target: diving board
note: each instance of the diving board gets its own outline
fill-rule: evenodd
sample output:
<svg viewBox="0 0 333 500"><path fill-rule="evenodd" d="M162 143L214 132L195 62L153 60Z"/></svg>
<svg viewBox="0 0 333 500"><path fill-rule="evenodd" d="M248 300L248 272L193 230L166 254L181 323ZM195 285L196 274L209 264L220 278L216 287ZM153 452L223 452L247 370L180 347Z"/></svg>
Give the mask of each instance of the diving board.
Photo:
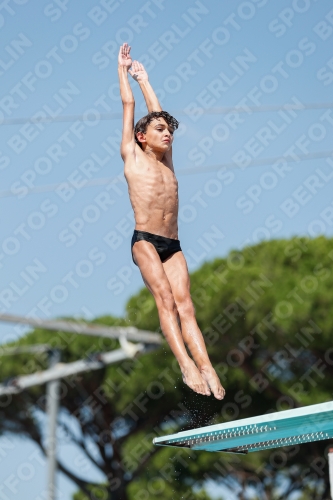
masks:
<svg viewBox="0 0 333 500"><path fill-rule="evenodd" d="M200 451L220 451L245 454L251 452L329 439L333 438L333 401L327 402L300 408L265 414L261 416L253 417L180 432L162 437L154 438L153 443L158 446L172 446L189 448Z"/></svg>

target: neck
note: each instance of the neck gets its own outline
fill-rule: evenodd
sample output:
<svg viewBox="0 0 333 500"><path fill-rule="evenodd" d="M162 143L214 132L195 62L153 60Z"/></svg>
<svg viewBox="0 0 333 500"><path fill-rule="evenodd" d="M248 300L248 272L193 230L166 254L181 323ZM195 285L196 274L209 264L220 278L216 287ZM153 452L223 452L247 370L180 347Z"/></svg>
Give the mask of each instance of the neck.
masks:
<svg viewBox="0 0 333 500"><path fill-rule="evenodd" d="M162 161L162 160L164 156L164 152L154 151L148 147L144 150L144 153L153 159L157 160L158 161Z"/></svg>

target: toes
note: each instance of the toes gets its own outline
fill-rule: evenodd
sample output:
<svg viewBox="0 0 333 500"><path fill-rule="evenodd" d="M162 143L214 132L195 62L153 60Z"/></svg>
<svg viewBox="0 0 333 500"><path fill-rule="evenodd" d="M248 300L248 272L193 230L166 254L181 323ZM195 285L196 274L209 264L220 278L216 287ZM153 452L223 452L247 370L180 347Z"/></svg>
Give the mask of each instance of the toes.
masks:
<svg viewBox="0 0 333 500"><path fill-rule="evenodd" d="M205 386L203 389L203 394L207 396L210 396L211 394L211 392L208 386Z"/></svg>
<svg viewBox="0 0 333 500"><path fill-rule="evenodd" d="M211 389L216 399L223 399L225 395L225 392L224 388L219 384L221 383L215 383L211 385Z"/></svg>
<svg viewBox="0 0 333 500"><path fill-rule="evenodd" d="M189 387L195 392L199 394L208 396L210 395L210 391L205 388L206 387L201 384L195 384L192 386L188 384Z"/></svg>
<svg viewBox="0 0 333 500"><path fill-rule="evenodd" d="M208 396L211 394L209 389L208 386L202 386L202 394Z"/></svg>
<svg viewBox="0 0 333 500"><path fill-rule="evenodd" d="M187 375L189 374L182 374L183 382L191 389L195 392L202 395L209 396L210 396L212 390L206 380L201 376L200 372L198 372L194 371L193 376L193 377Z"/></svg>
<svg viewBox="0 0 333 500"><path fill-rule="evenodd" d="M206 385L204 389L205 393L205 395L209 396L211 395L211 391L208 385Z"/></svg>
<svg viewBox="0 0 333 500"><path fill-rule="evenodd" d="M219 388L215 396L218 399L223 399L225 395L225 391L223 387Z"/></svg>
<svg viewBox="0 0 333 500"><path fill-rule="evenodd" d="M200 384L201 385L196 385L194 390L196 391L194 392L200 393L198 394L204 395L205 391L204 393L204 387Z"/></svg>
<svg viewBox="0 0 333 500"><path fill-rule="evenodd" d="M215 398L220 400L224 398L225 394L225 390L221 384L215 370L211 372L205 373L204 377L205 381L209 387Z"/></svg>

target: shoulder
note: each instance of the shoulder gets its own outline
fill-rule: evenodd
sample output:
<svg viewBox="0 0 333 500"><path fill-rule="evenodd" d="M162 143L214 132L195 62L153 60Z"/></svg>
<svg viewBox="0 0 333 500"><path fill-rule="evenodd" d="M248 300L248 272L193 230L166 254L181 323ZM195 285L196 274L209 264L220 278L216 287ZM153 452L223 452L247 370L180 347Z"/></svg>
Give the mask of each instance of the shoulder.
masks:
<svg viewBox="0 0 333 500"><path fill-rule="evenodd" d="M123 158L125 170L132 171L130 170L134 171L139 168L142 167L145 162L145 156L143 152L136 142L133 148L126 148L122 149L121 154L122 158Z"/></svg>
<svg viewBox="0 0 333 500"><path fill-rule="evenodd" d="M135 163L138 159L139 161L143 155L143 153L141 149L135 141L126 143L122 142L120 152L122 158L124 162L130 161Z"/></svg>

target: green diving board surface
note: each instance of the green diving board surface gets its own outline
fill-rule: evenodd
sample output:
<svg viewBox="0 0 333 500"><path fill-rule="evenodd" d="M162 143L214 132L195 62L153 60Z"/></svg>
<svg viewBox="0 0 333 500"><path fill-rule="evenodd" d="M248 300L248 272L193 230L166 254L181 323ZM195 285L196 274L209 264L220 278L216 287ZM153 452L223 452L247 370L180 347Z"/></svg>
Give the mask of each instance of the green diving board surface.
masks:
<svg viewBox="0 0 333 500"><path fill-rule="evenodd" d="M279 412L269 413L263 415L180 432L162 437L154 438L153 443L158 446L169 446L182 447L211 452L220 451L245 454L251 452L329 439L333 438L333 401Z"/></svg>

